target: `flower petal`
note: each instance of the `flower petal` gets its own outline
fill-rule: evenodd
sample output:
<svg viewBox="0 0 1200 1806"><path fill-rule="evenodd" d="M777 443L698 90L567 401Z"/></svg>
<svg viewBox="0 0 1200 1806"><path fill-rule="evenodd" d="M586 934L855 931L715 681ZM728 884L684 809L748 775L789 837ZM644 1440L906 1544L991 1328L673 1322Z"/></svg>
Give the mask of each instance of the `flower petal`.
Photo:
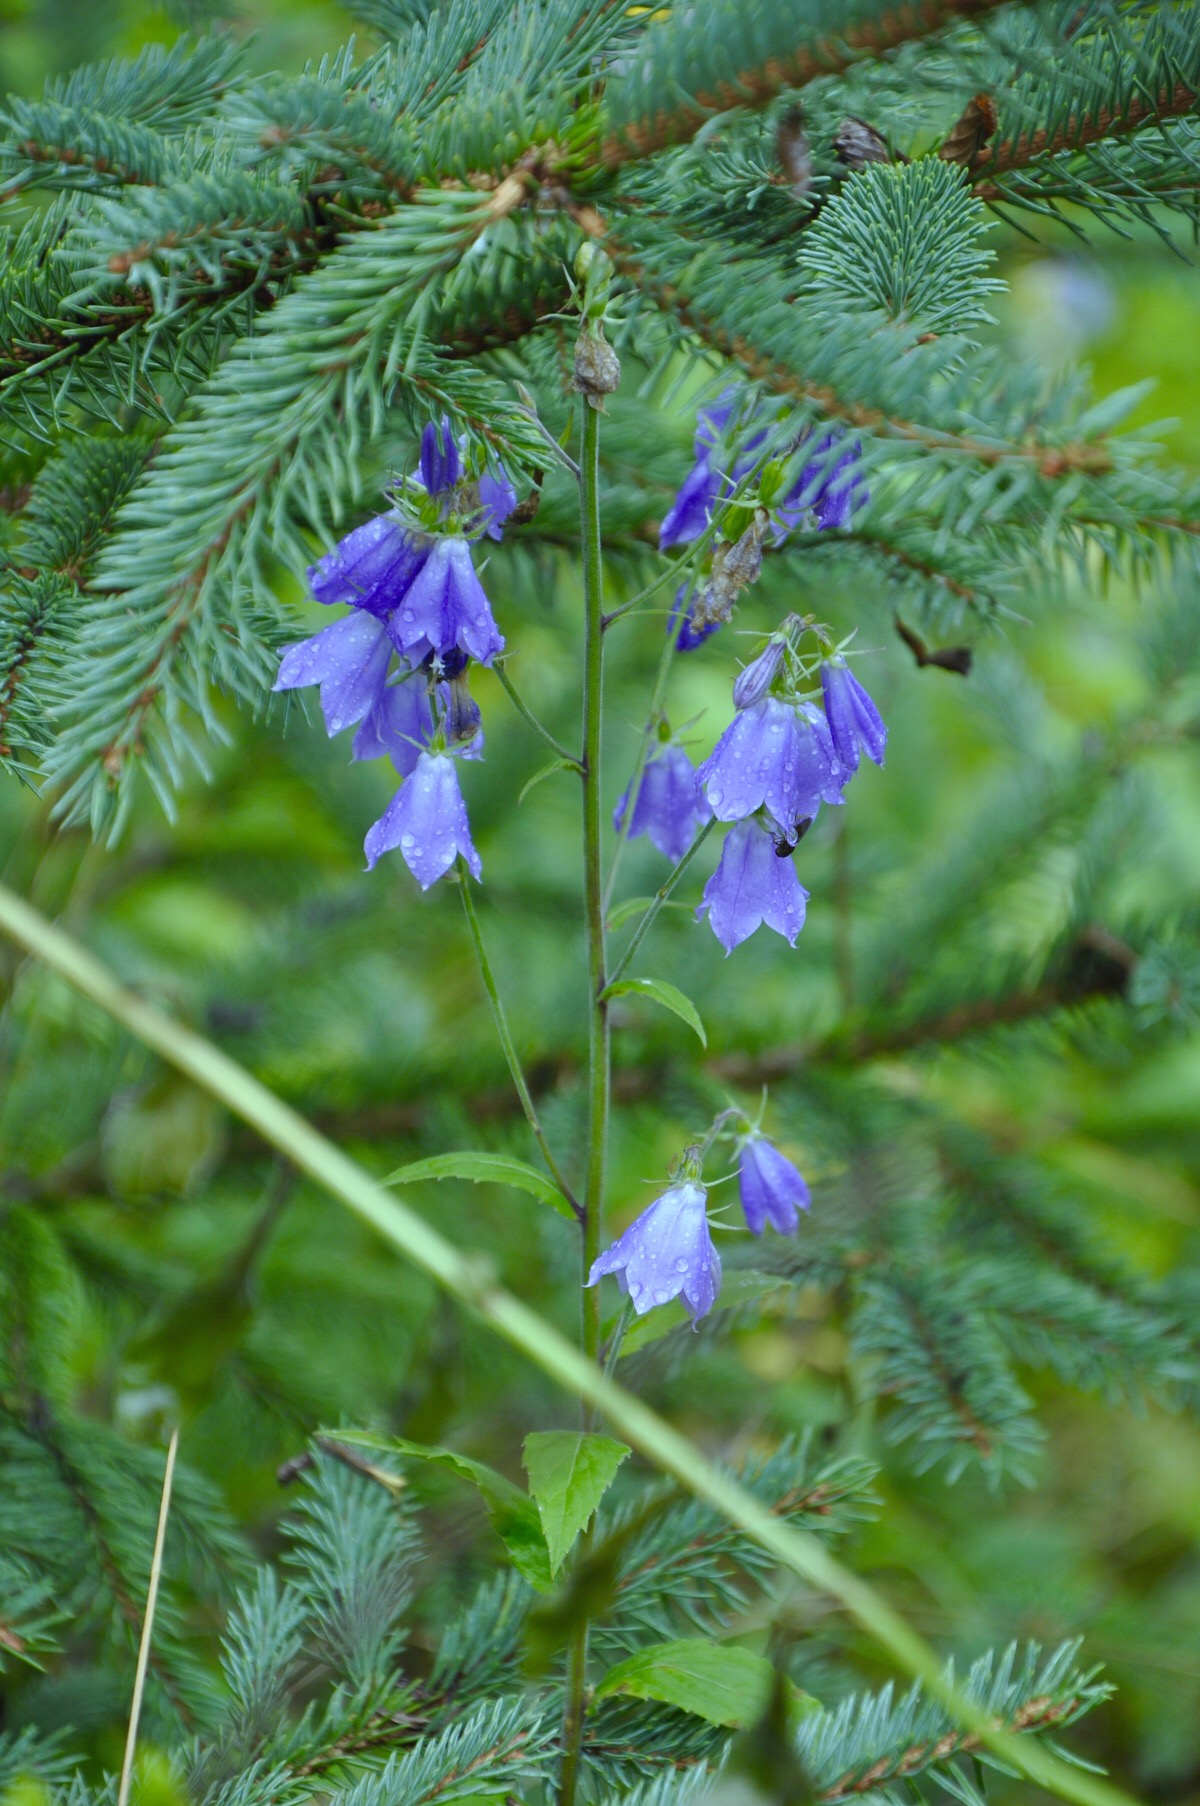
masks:
<svg viewBox="0 0 1200 1806"><path fill-rule="evenodd" d="M453 760L449 755L421 753L414 768L383 815L369 830L364 845L370 871L383 853L398 848L424 891L445 874L461 852L475 878L481 878L481 865L471 839L469 824Z"/></svg>
<svg viewBox="0 0 1200 1806"><path fill-rule="evenodd" d="M728 954L765 922L793 945L804 923L808 894L799 883L790 856L778 857L774 837L752 817L733 826L726 838L719 865L705 887L697 918L707 911L710 925Z"/></svg>
<svg viewBox="0 0 1200 1806"><path fill-rule="evenodd" d="M355 529L307 571L308 579L314 597L323 604L345 603L382 617L398 605L427 556L427 550L418 544L394 516L381 514Z"/></svg>
<svg viewBox="0 0 1200 1806"><path fill-rule="evenodd" d="M430 651L442 655L458 649L487 666L506 643L496 627L489 604L473 566L468 541L457 536L436 540L424 565L388 624L398 648L417 663Z"/></svg>
<svg viewBox="0 0 1200 1806"><path fill-rule="evenodd" d="M368 613L351 612L308 640L285 648L273 690L282 691L318 683L327 732L331 736L362 719L379 699L384 687L392 651L385 624Z"/></svg>

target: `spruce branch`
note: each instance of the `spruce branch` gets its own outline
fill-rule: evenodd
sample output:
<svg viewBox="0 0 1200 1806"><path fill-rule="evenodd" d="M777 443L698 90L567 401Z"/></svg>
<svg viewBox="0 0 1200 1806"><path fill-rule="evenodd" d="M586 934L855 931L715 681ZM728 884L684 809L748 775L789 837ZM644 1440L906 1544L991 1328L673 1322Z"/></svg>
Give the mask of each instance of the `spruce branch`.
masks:
<svg viewBox="0 0 1200 1806"><path fill-rule="evenodd" d="M818 0L789 0L770 6L709 6L703 18L675 16L647 32L642 48L609 87L605 99L610 128L598 153L602 166L610 172L692 139L714 113L741 106L764 107L781 93L847 69L862 59L883 57L905 43L934 36L959 20L984 17L1000 0L877 0L856 9L858 17L847 23L843 6ZM737 74L727 73L732 57ZM663 106L662 95L671 95L671 103Z"/></svg>

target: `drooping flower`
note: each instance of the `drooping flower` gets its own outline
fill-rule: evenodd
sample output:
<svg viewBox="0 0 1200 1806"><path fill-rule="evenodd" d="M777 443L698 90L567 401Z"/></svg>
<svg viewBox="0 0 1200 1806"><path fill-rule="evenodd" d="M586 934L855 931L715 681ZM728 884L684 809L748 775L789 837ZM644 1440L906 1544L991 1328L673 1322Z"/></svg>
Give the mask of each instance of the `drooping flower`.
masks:
<svg viewBox="0 0 1200 1806"><path fill-rule="evenodd" d="M434 723L427 679L422 671L410 671L399 681L384 688L375 704L363 719L353 742L352 756L356 761L388 756L402 778L413 770L421 753L431 739Z"/></svg>
<svg viewBox="0 0 1200 1806"><path fill-rule="evenodd" d="M441 708L442 729L448 746L460 752L463 757L478 758L482 756L482 721L481 710L470 694L468 682L468 666L465 660L462 665L438 684L438 697Z"/></svg>
<svg viewBox="0 0 1200 1806"><path fill-rule="evenodd" d="M400 603L428 555L428 547L417 540L395 515L384 514L367 521L347 535L306 573L314 597L323 604L345 603L383 619Z"/></svg>
<svg viewBox="0 0 1200 1806"><path fill-rule="evenodd" d="M642 773L629 830L629 839L645 835L662 855L675 863L682 858L699 830L711 816L711 811L697 784L696 772L685 750L679 745L670 742L660 745L648 760ZM628 788L618 801L613 816L614 831L621 833L630 796Z"/></svg>
<svg viewBox="0 0 1200 1806"><path fill-rule="evenodd" d="M677 649L684 652L694 650L716 631L721 623L715 619L698 626L694 619L694 602L688 602L690 585L684 583L677 591L668 621L668 635L675 631Z"/></svg>
<svg viewBox="0 0 1200 1806"><path fill-rule="evenodd" d="M424 891L447 872L461 853L476 880L481 877L481 865L473 843L453 757L447 753L422 752L382 817L369 829L364 845L370 871L383 854L397 848Z"/></svg>
<svg viewBox="0 0 1200 1806"><path fill-rule="evenodd" d="M804 923L808 895L796 876L789 845L754 817L738 822L726 837L719 865L705 887L702 901L695 912L698 920L707 910L710 925L728 954L764 923L793 944Z"/></svg>
<svg viewBox="0 0 1200 1806"><path fill-rule="evenodd" d="M733 702L739 711L752 707L766 695L778 672L787 648L783 636L773 636L764 651L741 671L733 686Z"/></svg>
<svg viewBox="0 0 1200 1806"><path fill-rule="evenodd" d="M754 455L765 439L765 431L760 431L751 437L734 459L731 472L723 472L713 464L718 443L738 405L739 391L735 385L724 390L716 401L698 411L693 447L695 462L660 527L659 540L660 550L691 542L702 536L709 524L717 502L732 493L736 483L753 465Z"/></svg>
<svg viewBox="0 0 1200 1806"><path fill-rule="evenodd" d="M482 474L477 485L480 506L486 520L482 530L487 536L497 541L501 539L504 524L517 506L517 497L515 489L504 470L500 467L496 472L486 471Z"/></svg>
<svg viewBox="0 0 1200 1806"><path fill-rule="evenodd" d="M457 649L487 666L506 643L495 625L489 604L472 562L469 543L465 538L454 536L434 541L424 564L389 621L389 630L398 649L415 664L432 652L441 656Z"/></svg>
<svg viewBox="0 0 1200 1806"><path fill-rule="evenodd" d="M871 697L854 675L845 660L839 657L822 664L821 675L825 711L833 744L839 760L849 773L857 769L862 751L879 766L883 764L887 738L887 729Z"/></svg>
<svg viewBox="0 0 1200 1806"><path fill-rule="evenodd" d="M830 455L838 445L844 443L843 435L836 430L823 435L812 450L787 494L773 506L778 524L777 543L782 543L788 533L811 518L818 530L845 529L850 526L855 512L869 500L869 491L861 474L862 446L857 439L850 441L835 459Z"/></svg>
<svg viewBox="0 0 1200 1806"><path fill-rule="evenodd" d="M706 1191L703 1185L687 1181L669 1188L594 1262L586 1284L595 1285L603 1275L614 1274L639 1315L680 1295L693 1320L705 1315L715 1302L721 1282L721 1263L711 1238L706 1211Z"/></svg>
<svg viewBox="0 0 1200 1806"><path fill-rule="evenodd" d="M697 776L718 821L743 821L765 806L783 828L790 829L798 820L815 817L821 802L841 804L843 778L824 719L816 709L768 695L750 707L738 711L708 759L699 767Z"/></svg>
<svg viewBox="0 0 1200 1806"><path fill-rule="evenodd" d="M753 1234L760 1235L768 1222L780 1233L793 1233L799 1224L798 1210L809 1210L811 1199L808 1186L796 1167L766 1138L756 1132L751 1134L740 1144L738 1158L739 1196L747 1224Z"/></svg>
<svg viewBox="0 0 1200 1806"><path fill-rule="evenodd" d="M313 637L285 649L274 686L275 692L318 684L327 733L331 736L361 720L375 707L383 694L392 649L385 622L368 613L353 612L339 619Z"/></svg>

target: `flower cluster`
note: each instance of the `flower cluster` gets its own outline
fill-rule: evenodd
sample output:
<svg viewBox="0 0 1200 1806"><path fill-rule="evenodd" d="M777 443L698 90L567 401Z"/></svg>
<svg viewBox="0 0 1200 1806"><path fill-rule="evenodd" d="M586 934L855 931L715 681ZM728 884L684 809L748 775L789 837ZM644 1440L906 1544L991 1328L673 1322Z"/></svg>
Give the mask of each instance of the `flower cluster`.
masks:
<svg viewBox="0 0 1200 1806"><path fill-rule="evenodd" d="M705 1315L717 1300L722 1278L721 1260L713 1241L707 1207L708 1190L702 1181L703 1151L692 1147L682 1157L676 1179L593 1264L586 1284L595 1285L603 1275L613 1274L639 1316L678 1297L694 1321ZM761 1236L768 1224L780 1233L794 1233L799 1224L799 1212L810 1207L809 1187L797 1169L755 1125L745 1125L736 1139L740 1202L748 1229ZM721 1135L724 1118L738 1113L730 1111L717 1119L706 1146Z"/></svg>
<svg viewBox="0 0 1200 1806"><path fill-rule="evenodd" d="M476 877L481 874L453 759L482 757L480 714L467 687L470 662L488 666L505 647L472 561L471 544L484 535L497 539L516 504L515 492L503 471L468 476L447 419L426 425L420 447L420 477L396 485L391 512L373 518L346 536L307 573L312 594L321 604L347 604L352 611L304 642L285 648L274 688L280 691L317 684L326 728L331 737L354 725L353 759L389 758L404 782L392 802L365 837L369 870L383 853L398 848L423 890L445 874L460 854Z"/></svg>
<svg viewBox="0 0 1200 1806"><path fill-rule="evenodd" d="M882 765L888 732L870 696L823 631L792 617L771 637L763 651L740 674L733 689L734 717L709 757L696 769L662 723L659 742L644 766L628 831L632 837L644 833L665 856L678 862L708 819L730 824L719 865L706 886L696 915L705 915L728 954L764 923L793 945L804 923L808 894L799 882L791 856L823 804L839 805L863 754ZM818 643L815 657L802 657L798 644L811 629ZM621 832L629 805L628 789L618 804L613 825Z"/></svg>
<svg viewBox="0 0 1200 1806"><path fill-rule="evenodd" d="M870 499L861 471L861 445L834 428L820 436L807 429L763 460L769 436L779 423L779 412L760 397L748 402L745 390L730 386L710 406L700 409L693 447L694 465L660 526L659 545L664 550L692 543L704 535L719 508L761 461L759 504L744 523L735 511L736 538L716 541L705 583L697 595L687 582L677 590L667 630L676 633L679 650L693 650L729 618L739 593L758 575L764 542L780 547L791 533L802 528L819 531L849 528L856 511Z"/></svg>

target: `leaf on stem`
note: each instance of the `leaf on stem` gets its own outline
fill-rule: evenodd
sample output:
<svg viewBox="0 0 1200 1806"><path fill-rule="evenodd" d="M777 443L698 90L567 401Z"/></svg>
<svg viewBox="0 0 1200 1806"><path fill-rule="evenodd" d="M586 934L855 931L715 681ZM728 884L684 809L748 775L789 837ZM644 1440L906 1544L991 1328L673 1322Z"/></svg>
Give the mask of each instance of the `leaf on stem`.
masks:
<svg viewBox="0 0 1200 1806"><path fill-rule="evenodd" d="M549 1204L568 1220L575 1221L575 1214L569 1202L548 1175L512 1156L494 1153L462 1151L436 1156L410 1163L394 1170L380 1182L386 1185L412 1183L424 1180L463 1179L476 1183L495 1183L522 1189Z"/></svg>
<svg viewBox="0 0 1200 1806"><path fill-rule="evenodd" d="M633 917L642 915L659 900L654 896L641 896L627 899L612 910L606 919L606 929L611 933ZM692 904L666 899L660 903L660 908L692 909Z"/></svg>
<svg viewBox="0 0 1200 1806"><path fill-rule="evenodd" d="M642 996L657 1003L687 1023L696 1034L706 1049L707 1045L706 1032L696 1007L684 993L669 982L650 978L622 979L606 987L602 995L606 1000L625 994Z"/></svg>
<svg viewBox="0 0 1200 1806"><path fill-rule="evenodd" d="M536 1503L514 1483L488 1465L443 1447L419 1444L400 1437L338 1431L339 1440L441 1467L469 1481L477 1488L493 1526L504 1543L518 1572L539 1591L549 1590L552 1576L547 1546Z"/></svg>
<svg viewBox="0 0 1200 1806"><path fill-rule="evenodd" d="M630 1452L628 1446L607 1437L581 1432L533 1432L525 1438L523 1458L549 1552L551 1574L557 1573L580 1532L586 1526L624 1459Z"/></svg>
<svg viewBox="0 0 1200 1806"><path fill-rule="evenodd" d="M555 758L539 769L524 785L519 793L517 800L518 807L523 802L532 789L544 779L559 771L573 771L579 769L574 761L564 758Z"/></svg>
<svg viewBox="0 0 1200 1806"><path fill-rule="evenodd" d="M719 1645L704 1639L684 1639L646 1647L610 1669L596 1688L596 1701L617 1693L666 1703L722 1726L741 1730L755 1723L765 1712L775 1684L775 1671L769 1660L737 1645Z"/></svg>

